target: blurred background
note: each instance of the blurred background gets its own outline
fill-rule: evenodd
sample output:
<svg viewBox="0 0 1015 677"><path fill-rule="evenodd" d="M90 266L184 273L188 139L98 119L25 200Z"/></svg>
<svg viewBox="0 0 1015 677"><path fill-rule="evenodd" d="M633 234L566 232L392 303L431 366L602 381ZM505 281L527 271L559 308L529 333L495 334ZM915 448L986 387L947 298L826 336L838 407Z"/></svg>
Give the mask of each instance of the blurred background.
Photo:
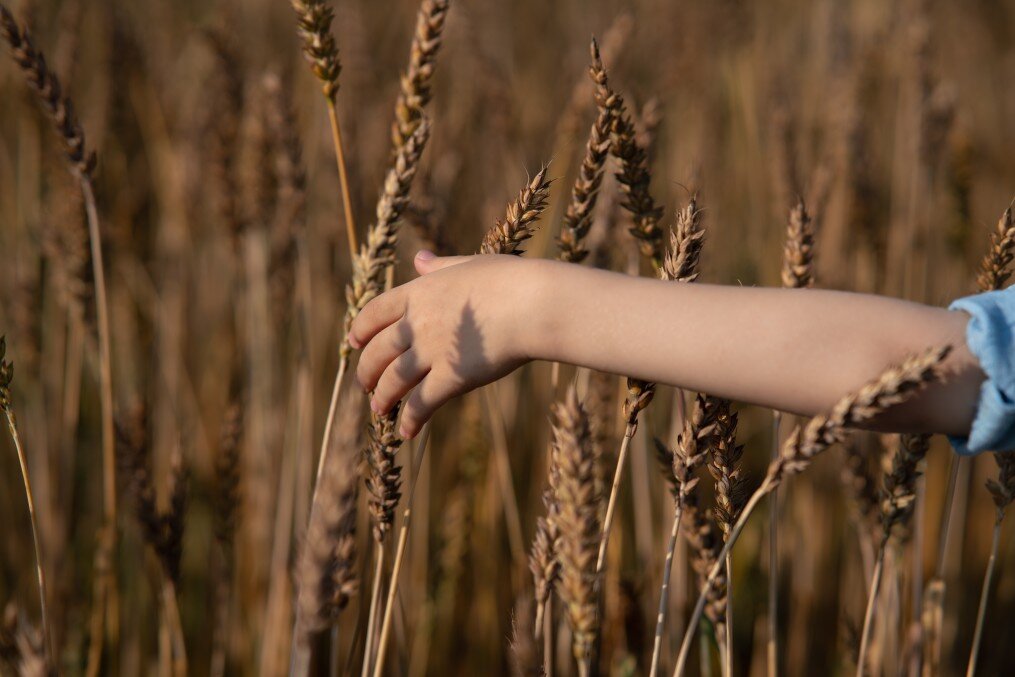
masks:
<svg viewBox="0 0 1015 677"><path fill-rule="evenodd" d="M403 262L422 246L469 254L540 164L552 160L553 200L528 256L555 256L554 240L595 110L587 74L590 36L598 36L613 87L624 94L652 158L653 194L668 209L664 224L695 193L707 227L703 282L778 286L788 211L802 196L815 220L817 286L877 292L941 305L972 291L989 235L1015 192L1015 2L907 0L630 1L598 0L452 0L430 108L433 130L399 244ZM111 310L113 389L118 409L146 402L152 426L152 475L162 503L177 450L191 470L178 595L192 674L207 674L215 632L215 575L221 565L213 476L222 425L234 401L244 408L228 660L230 674L285 673L291 627L292 563L306 525L313 469L334 372L350 267L326 108L318 84L303 61L292 8L282 0L158 1L13 0L11 10L27 24L75 103L98 163L96 179ZM16 369L13 395L33 474L61 669L76 675L84 663L96 534L101 521L100 423L94 309L82 204L51 126L12 60L0 61L0 326ZM389 669L393 674L507 674L513 612L532 590L524 559L543 505L549 408L573 373L566 366L555 391L549 365L533 364L508 377L497 389L499 422L473 393L439 412L416 492L416 515L397 608ZM787 675L851 673L867 590L854 483L843 483L844 453L834 448L780 491L781 666ZM672 391L662 388L636 439L612 538L605 592L602 670L621 675L646 673L672 504L652 456L651 435L672 440ZM360 232L370 221L389 157L393 108L418 9L416 0L335 0L334 30L343 66L338 104ZM943 675L965 666L995 514L983 481L997 473L991 457L960 464L947 555ZM884 673L904 672L912 575L934 575L951 453L944 440L934 440L914 524L892 570L899 632L878 643ZM117 554L122 635L115 662L121 675L152 671L159 639L151 558L125 500ZM734 551L734 674L764 675L767 582L766 515L761 510ZM0 440L0 601L38 618L31 533L14 448ZM1005 537L982 647L981 674L1001 674L1015 656L1009 622L1015 611L1010 539ZM271 120L290 106L306 173L305 223L282 219ZM593 264L631 271L637 255L612 177L606 177L593 229ZM771 413L744 407L739 433L750 488L761 480L770 452ZM696 589L680 546L663 665L670 665ZM603 427L604 471L611 475L622 426L619 402L606 401ZM861 471L879 483L883 441L863 434L854 441L869 459ZM363 593L340 618L341 646L350 644ZM510 450L510 492L490 453L496 444ZM305 243L296 257L286 253L295 222ZM400 263L396 280L410 279L412 266ZM310 312L294 311L300 293Z"/></svg>

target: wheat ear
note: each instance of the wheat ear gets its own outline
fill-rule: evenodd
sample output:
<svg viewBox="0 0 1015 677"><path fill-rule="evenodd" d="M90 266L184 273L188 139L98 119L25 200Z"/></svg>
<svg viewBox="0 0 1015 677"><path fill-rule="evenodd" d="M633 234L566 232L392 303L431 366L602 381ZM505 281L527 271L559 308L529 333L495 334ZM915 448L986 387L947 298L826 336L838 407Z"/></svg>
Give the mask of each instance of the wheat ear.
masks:
<svg viewBox="0 0 1015 677"><path fill-rule="evenodd" d="M892 458L890 471L885 475L880 504L880 516L882 532L875 563L860 640L860 647L857 660L857 677L862 677L866 668L867 651L883 573L886 549L893 532L898 528L905 528L911 520L916 500L916 483L920 475L919 466L928 452L930 435L902 435L899 445Z"/></svg>
<svg viewBox="0 0 1015 677"><path fill-rule="evenodd" d="M70 99L63 95L58 78L49 69L43 54L36 49L28 30L20 26L5 6L0 3L0 34L9 45L11 53L53 124L63 144L72 174L79 181L87 218L95 293L97 328L99 343L100 397L102 416L103 521L96 553L95 596L90 624L91 635L86 673L90 677L95 677L99 671L104 638L107 600L115 597L116 578L112 569L116 538L116 483L109 323L100 227L92 183L92 174L96 165L96 155L87 150L84 133Z"/></svg>
<svg viewBox="0 0 1015 677"><path fill-rule="evenodd" d="M624 197L622 205L631 213L634 222L630 232L638 240L643 255L650 259L656 268L661 267L665 248L664 234L659 224L664 212L655 202L649 190L651 179L647 153L637 140L637 132L625 104L623 97L612 90L600 54L597 42L593 39L591 45L592 67L590 71L595 87L595 96L599 110L609 110L611 129L611 152L620 162L620 168L616 176Z"/></svg>
<svg viewBox="0 0 1015 677"><path fill-rule="evenodd" d="M595 645L601 625L597 601L599 576L596 567L596 551L600 534L599 516L600 498L596 489L596 459L587 415L572 385L562 402L554 406L553 442L560 472L555 495L560 509L555 516L556 528L560 535L558 554L560 568L558 588L572 632L572 648L581 677L587 677L592 673Z"/></svg>
<svg viewBox="0 0 1015 677"><path fill-rule="evenodd" d="M519 255L523 253L522 244L534 235L536 227L536 223L546 208L551 180L547 179L549 164L545 164L519 193L518 198L508 205L505 220L499 220L485 235L480 248L480 254L500 254Z"/></svg>
<svg viewBox="0 0 1015 677"><path fill-rule="evenodd" d="M17 423L12 401L10 388L13 378L13 363L5 360L6 348L5 338L0 335L0 408L6 416L9 431L16 449L28 506L36 565L37 580L40 604L40 613L44 655L47 665L54 665L53 661L56 655L52 642L47 600L47 592L43 561L41 541L27 459Z"/></svg>
<svg viewBox="0 0 1015 677"><path fill-rule="evenodd" d="M432 97L432 80L437 58L442 42L442 36L449 7L449 0L423 0L417 15L417 21L410 49L409 64L400 81L400 88L395 107L395 117L391 133L393 146L396 151L407 143L415 132L423 117L423 112Z"/></svg>
<svg viewBox="0 0 1015 677"><path fill-rule="evenodd" d="M839 400L828 413L816 416L803 427L797 427L786 441L778 458L771 462L763 482L746 503L721 552L716 563L708 574L687 627L674 673L674 677L684 674L695 630L703 612L709 590L721 574L725 558L736 542L750 516L761 500L786 479L805 470L816 456L844 438L848 428L857 427L890 408L907 400L931 383L940 380L943 375L943 363L951 350L950 346L932 349L904 361L901 365L888 368L879 377Z"/></svg>
<svg viewBox="0 0 1015 677"><path fill-rule="evenodd" d="M607 108L599 106L597 116L591 127L584 156L572 189L571 198L566 210L557 243L559 248L558 258L564 262L578 263L584 260L589 253L584 241L592 225L592 220L604 172L605 163L610 147L610 124L613 113Z"/></svg>
<svg viewBox="0 0 1015 677"><path fill-rule="evenodd" d="M360 423L359 406L348 406L343 411L334 440L334 449L322 471L318 499L313 505L297 567L298 591L292 662L293 674L304 675L309 671L311 636L330 627L358 590L356 570L356 534L358 483L356 468Z"/></svg>

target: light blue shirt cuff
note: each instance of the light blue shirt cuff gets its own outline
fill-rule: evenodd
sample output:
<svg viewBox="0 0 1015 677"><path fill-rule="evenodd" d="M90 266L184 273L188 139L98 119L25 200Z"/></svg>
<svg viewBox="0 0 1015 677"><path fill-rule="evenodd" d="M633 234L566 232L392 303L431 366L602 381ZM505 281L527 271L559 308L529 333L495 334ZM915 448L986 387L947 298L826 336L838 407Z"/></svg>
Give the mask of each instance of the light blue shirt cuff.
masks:
<svg viewBox="0 0 1015 677"><path fill-rule="evenodd" d="M950 309L963 311L971 315L966 330L967 345L987 377L981 387L976 413L968 438L948 437L956 452L962 455L973 455L986 451L1000 451L1015 450L1015 286L1005 290L984 293L959 299L951 304Z"/></svg>

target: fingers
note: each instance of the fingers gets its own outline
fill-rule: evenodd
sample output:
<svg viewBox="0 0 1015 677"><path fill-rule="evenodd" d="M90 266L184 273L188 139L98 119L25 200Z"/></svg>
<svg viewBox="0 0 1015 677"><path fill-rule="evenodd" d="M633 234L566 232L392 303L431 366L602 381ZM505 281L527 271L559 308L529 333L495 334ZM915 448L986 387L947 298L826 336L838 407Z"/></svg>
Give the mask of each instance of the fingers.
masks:
<svg viewBox="0 0 1015 677"><path fill-rule="evenodd" d="M369 342L363 350L357 366L356 377L362 387L367 391L374 390L383 374L390 364L411 347L411 337L406 323L396 321L383 329L373 338Z"/></svg>
<svg viewBox="0 0 1015 677"><path fill-rule="evenodd" d="M353 321L349 334L349 343L355 349L360 349L371 341L379 332L398 320L403 316L405 309L404 292L397 288L372 299L359 313Z"/></svg>
<svg viewBox="0 0 1015 677"><path fill-rule="evenodd" d="M400 428L400 435L407 440L416 436L424 425L442 405L456 394L448 380L431 371L412 391L402 408Z"/></svg>
<svg viewBox="0 0 1015 677"><path fill-rule="evenodd" d="M414 260L415 268L420 275L424 275L471 260L473 256L459 256L437 257L434 253L427 250L422 250L416 256Z"/></svg>
<svg viewBox="0 0 1015 677"><path fill-rule="evenodd" d="M389 412L402 397L425 378L429 370L429 366L422 363L414 350L409 349L392 361L384 371L377 384L371 400L371 408L375 413L382 414Z"/></svg>

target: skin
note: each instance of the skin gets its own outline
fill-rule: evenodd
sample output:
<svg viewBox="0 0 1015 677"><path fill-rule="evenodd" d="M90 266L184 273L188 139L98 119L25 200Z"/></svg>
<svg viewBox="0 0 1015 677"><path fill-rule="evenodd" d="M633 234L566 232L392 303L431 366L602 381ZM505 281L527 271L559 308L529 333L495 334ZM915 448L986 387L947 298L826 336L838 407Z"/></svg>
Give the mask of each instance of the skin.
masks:
<svg viewBox="0 0 1015 677"><path fill-rule="evenodd" d="M678 283L629 276L565 263L505 256L437 257L424 250L414 260L419 277L372 300L351 325L352 347L362 350L356 373L360 385L371 394L371 409L384 414L404 397L400 434L412 438L447 400L498 379L531 360L557 361L701 392L805 416L827 411L844 394L877 377L888 366L934 346L950 345L954 348L945 365L950 376L871 422L871 430L968 435L984 375L965 343L966 314L884 297L835 291L737 287Z"/></svg>

